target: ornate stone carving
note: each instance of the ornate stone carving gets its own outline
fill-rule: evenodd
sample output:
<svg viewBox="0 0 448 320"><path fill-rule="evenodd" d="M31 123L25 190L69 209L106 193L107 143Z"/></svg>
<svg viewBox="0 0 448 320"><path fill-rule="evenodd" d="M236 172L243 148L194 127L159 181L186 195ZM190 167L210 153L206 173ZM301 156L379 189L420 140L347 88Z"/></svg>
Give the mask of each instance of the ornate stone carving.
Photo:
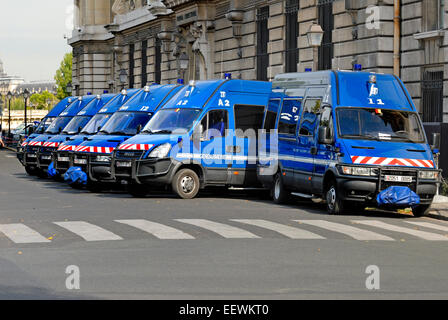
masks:
<svg viewBox="0 0 448 320"><path fill-rule="evenodd" d="M124 14L135 9L135 4L134 0L115 0L115 1L112 7L112 12L113 12L118 15Z"/></svg>

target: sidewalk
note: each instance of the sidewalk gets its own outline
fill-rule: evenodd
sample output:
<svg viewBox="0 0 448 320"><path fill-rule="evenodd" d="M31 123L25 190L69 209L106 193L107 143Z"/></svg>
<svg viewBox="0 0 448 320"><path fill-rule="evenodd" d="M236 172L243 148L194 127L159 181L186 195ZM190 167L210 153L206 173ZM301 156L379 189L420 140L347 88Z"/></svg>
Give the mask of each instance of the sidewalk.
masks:
<svg viewBox="0 0 448 320"><path fill-rule="evenodd" d="M448 197L442 196L439 195L434 198L433 204L431 207L431 211L426 215L432 218L434 218L442 220L448 220Z"/></svg>

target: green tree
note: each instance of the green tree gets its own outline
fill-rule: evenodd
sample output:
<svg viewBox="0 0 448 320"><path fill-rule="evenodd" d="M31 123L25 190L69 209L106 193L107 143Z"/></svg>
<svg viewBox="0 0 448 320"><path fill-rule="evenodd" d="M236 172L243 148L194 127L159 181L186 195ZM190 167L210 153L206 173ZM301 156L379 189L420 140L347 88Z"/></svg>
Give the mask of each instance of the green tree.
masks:
<svg viewBox="0 0 448 320"><path fill-rule="evenodd" d="M51 93L47 91L43 91L43 92L39 94L40 93L33 94L30 98L30 102L34 107L36 109L49 109L51 105L53 105L57 100L56 96Z"/></svg>
<svg viewBox="0 0 448 320"><path fill-rule="evenodd" d="M64 57L59 69L57 70L54 78L56 82L57 88L57 98L61 100L71 95L67 91L67 84L72 82L72 61L73 57L72 53L67 53Z"/></svg>

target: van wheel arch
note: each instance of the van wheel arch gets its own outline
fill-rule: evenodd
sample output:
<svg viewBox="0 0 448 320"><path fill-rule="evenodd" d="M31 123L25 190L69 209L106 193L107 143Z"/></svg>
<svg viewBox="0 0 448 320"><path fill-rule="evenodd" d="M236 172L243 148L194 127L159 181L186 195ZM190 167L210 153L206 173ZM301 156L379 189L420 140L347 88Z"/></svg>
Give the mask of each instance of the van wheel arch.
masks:
<svg viewBox="0 0 448 320"><path fill-rule="evenodd" d="M176 169L173 175L173 176L178 172L183 169L188 169L192 170L198 175L200 182L201 188L203 188L204 184L204 171L201 165L193 163L187 163L189 164L183 163L176 168Z"/></svg>
<svg viewBox="0 0 448 320"><path fill-rule="evenodd" d="M323 186L322 192L322 196L325 196L326 191L328 187L329 183L336 180L336 175L331 171L327 171L324 177L323 183L322 188Z"/></svg>

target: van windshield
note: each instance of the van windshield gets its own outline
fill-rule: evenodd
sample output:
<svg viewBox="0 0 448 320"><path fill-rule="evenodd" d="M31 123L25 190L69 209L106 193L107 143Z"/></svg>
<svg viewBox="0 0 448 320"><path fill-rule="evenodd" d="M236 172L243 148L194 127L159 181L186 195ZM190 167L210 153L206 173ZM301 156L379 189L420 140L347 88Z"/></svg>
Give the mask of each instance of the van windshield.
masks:
<svg viewBox="0 0 448 320"><path fill-rule="evenodd" d="M186 131L188 132L192 127L195 121L200 114L202 110L201 109L179 108L177 109L164 109L159 111L144 128L143 133L154 134L161 133L166 134L170 134L175 130Z"/></svg>
<svg viewBox="0 0 448 320"><path fill-rule="evenodd" d="M80 132L80 128L82 129L88 122L91 118L90 116L75 116L64 129L62 133L64 134L71 135L78 134L76 133Z"/></svg>
<svg viewBox="0 0 448 320"><path fill-rule="evenodd" d="M58 134L60 131L61 130L65 128L72 118L73 117L59 117L54 121L52 123L45 132L45 133L50 134Z"/></svg>
<svg viewBox="0 0 448 320"><path fill-rule="evenodd" d="M425 142L424 135L418 117L416 113L382 109L366 108L338 108L337 114L339 129L339 134L341 138L354 139L362 139L384 141L410 142L417 143L421 143Z"/></svg>
<svg viewBox="0 0 448 320"><path fill-rule="evenodd" d="M48 128L51 124L56 118L54 117L48 117L44 119L43 119L40 123L35 132L37 134L43 134Z"/></svg>
<svg viewBox="0 0 448 320"><path fill-rule="evenodd" d="M100 132L104 134L113 135L137 135L137 128L141 125L142 127L146 125L151 118L154 113L142 112L118 112L113 115Z"/></svg>
<svg viewBox="0 0 448 320"><path fill-rule="evenodd" d="M81 133L83 134L90 135L96 134L101 127L105 125L107 121L111 118L112 114L102 113L104 114L98 114L93 117L87 124L84 128Z"/></svg>

